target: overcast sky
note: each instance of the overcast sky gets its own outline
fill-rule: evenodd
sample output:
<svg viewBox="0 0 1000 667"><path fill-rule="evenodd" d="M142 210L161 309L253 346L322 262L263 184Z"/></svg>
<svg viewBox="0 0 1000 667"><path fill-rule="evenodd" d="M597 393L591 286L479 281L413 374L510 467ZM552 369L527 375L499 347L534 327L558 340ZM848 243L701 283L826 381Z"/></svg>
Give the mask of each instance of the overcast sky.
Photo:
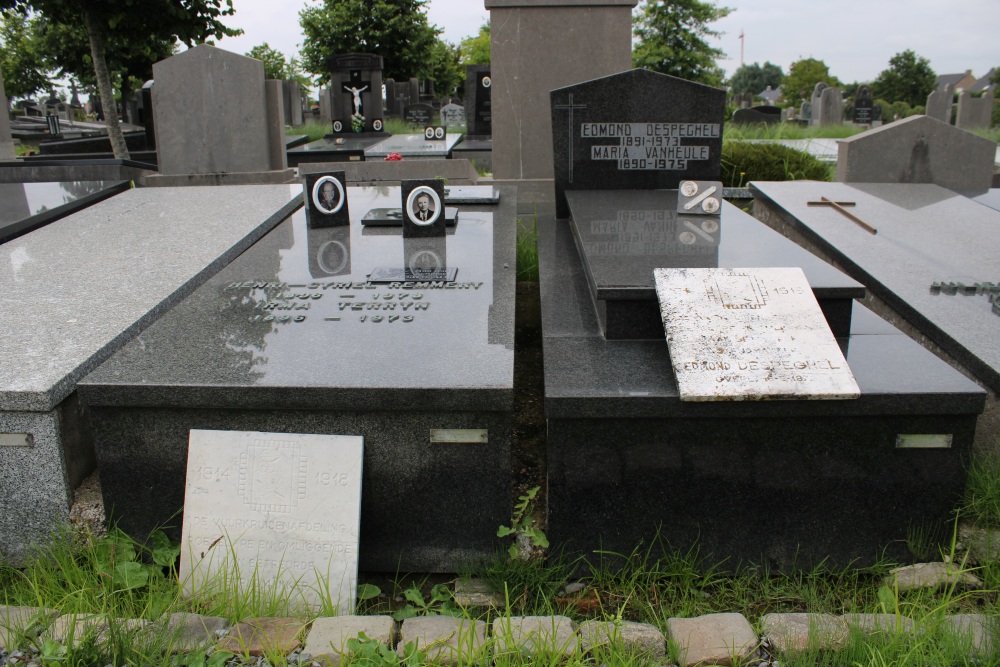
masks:
<svg viewBox="0 0 1000 667"><path fill-rule="evenodd" d="M928 60L937 74L956 73L971 69L978 78L1000 63L1000 38L997 34L1000 16L1000 0L840 0L836 2L805 0L731 0L717 3L734 9L729 16L711 26L725 34L712 42L728 56L719 62L729 76L740 64L740 31L744 31L744 63L771 61L786 71L794 60L811 57L825 61L833 75L846 82L873 80L894 54L910 48ZM245 30L243 37L222 39L217 46L241 53L263 42L289 56L297 54L304 39L298 22L298 10L318 0L234 0L236 14L225 23ZM454 43L475 34L488 17L482 0L432 0L427 4L429 21L442 29L442 38Z"/></svg>

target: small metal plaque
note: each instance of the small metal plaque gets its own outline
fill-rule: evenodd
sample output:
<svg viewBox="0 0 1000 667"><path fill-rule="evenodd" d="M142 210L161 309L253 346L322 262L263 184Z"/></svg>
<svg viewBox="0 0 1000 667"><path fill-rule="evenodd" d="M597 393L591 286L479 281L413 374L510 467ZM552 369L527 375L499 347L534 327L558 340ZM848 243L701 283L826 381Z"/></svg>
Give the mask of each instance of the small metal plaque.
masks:
<svg viewBox="0 0 1000 667"><path fill-rule="evenodd" d="M426 269L416 268L399 268L379 267L372 270L367 282L375 283L427 281L448 282L455 282L458 268L430 268Z"/></svg>
<svg viewBox="0 0 1000 667"><path fill-rule="evenodd" d="M14 434L6 433L0 433L0 447L33 447L33 437L31 434L21 433Z"/></svg>
<svg viewBox="0 0 1000 667"><path fill-rule="evenodd" d="M723 188L722 183L717 181L702 181L686 180L679 184L678 213L693 215L718 215L721 207Z"/></svg>
<svg viewBox="0 0 1000 667"><path fill-rule="evenodd" d="M488 444L488 430L484 429L430 429L430 443L467 444Z"/></svg>
<svg viewBox="0 0 1000 667"><path fill-rule="evenodd" d="M401 208L376 208L368 211L362 218L362 225L367 226L397 226L401 227L403 223L403 213ZM445 222L446 226L453 226L457 223L458 211L457 207L445 207Z"/></svg>
<svg viewBox="0 0 1000 667"><path fill-rule="evenodd" d="M896 448L920 449L943 448L951 448L953 440L953 434L898 434L896 438Z"/></svg>

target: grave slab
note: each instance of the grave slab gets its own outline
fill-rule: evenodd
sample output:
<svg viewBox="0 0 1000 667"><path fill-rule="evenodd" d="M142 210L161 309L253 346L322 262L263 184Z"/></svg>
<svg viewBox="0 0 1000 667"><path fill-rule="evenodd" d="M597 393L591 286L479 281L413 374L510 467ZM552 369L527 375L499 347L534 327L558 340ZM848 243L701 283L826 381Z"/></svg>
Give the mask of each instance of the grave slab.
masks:
<svg viewBox="0 0 1000 667"><path fill-rule="evenodd" d="M491 633L494 640L494 654L515 653L519 652L529 656L534 655L571 655L578 649L580 638L574 632L571 619L565 616L554 615L550 616L497 617L493 620Z"/></svg>
<svg viewBox="0 0 1000 667"><path fill-rule="evenodd" d="M316 618L313 622L306 640L304 652L310 654L314 660L328 661L335 667L341 664L342 656L347 650L348 641L357 637L363 632L368 639L377 641L386 646L391 648L395 624L391 616L340 616Z"/></svg>
<svg viewBox="0 0 1000 667"><path fill-rule="evenodd" d="M693 618L670 618L667 622L667 634L671 641L676 642L679 648L679 664L683 667L694 667L698 665L741 665L757 647L757 637L746 618L736 613L716 613Z"/></svg>
<svg viewBox="0 0 1000 667"><path fill-rule="evenodd" d="M202 591L219 578L219 573L238 571L242 577L238 585L249 586L259 577L273 585L283 586L292 609L314 612L330 605L340 613L354 612L356 594L363 438L355 436L313 435L193 430L190 435L179 577L188 596Z"/></svg>
<svg viewBox="0 0 1000 667"><path fill-rule="evenodd" d="M830 614L808 613L771 613L763 616L760 623L762 632L780 654L802 652L811 648L821 648L827 650L835 650L848 640L849 634L848 626L844 619Z"/></svg>
<svg viewBox="0 0 1000 667"><path fill-rule="evenodd" d="M367 138L353 139L348 136L338 136L336 137L327 137L288 149L287 154L289 166L297 166L309 163L333 163L338 162L361 161L365 159L365 150L383 140L378 138Z"/></svg>
<svg viewBox="0 0 1000 667"><path fill-rule="evenodd" d="M994 392L1000 391L1000 348L994 344L1000 318L992 309L990 289L976 289L974 285L1000 281L1000 238L996 234L1000 213L933 184L852 184L807 182L781 183L750 183L762 215L770 215L797 231L915 327L958 361ZM852 214L877 225L878 235L869 234L836 211L807 205L821 197L854 203ZM935 284L955 284L955 289L933 288Z"/></svg>
<svg viewBox="0 0 1000 667"><path fill-rule="evenodd" d="M404 658L407 644L412 642L418 649L427 653L427 662L431 664L461 665L481 663L485 656L486 638L486 623L482 621L444 616L428 616L406 619L401 623L397 654Z"/></svg>
<svg viewBox="0 0 1000 667"><path fill-rule="evenodd" d="M289 654L301 645L301 637L309 623L307 618L274 617L256 617L244 620L232 628L219 644L219 651L228 651L241 655L260 656L270 653Z"/></svg>
<svg viewBox="0 0 1000 667"><path fill-rule="evenodd" d="M462 135L449 133L444 140L426 140L422 134L404 135L394 135L375 144L365 149L365 156L367 160L382 159L392 153L397 153L405 159L440 158L448 158L453 147L462 139Z"/></svg>
<svg viewBox="0 0 1000 667"><path fill-rule="evenodd" d="M21 635L25 633L31 636L38 631L46 627L59 615L59 611L37 607L0 605L0 648L8 651L17 648L24 648L21 643Z"/></svg>
<svg viewBox="0 0 1000 667"><path fill-rule="evenodd" d="M497 548L496 527L510 516L509 477L495 472L509 469L513 393L515 192L501 189L500 205L462 206L454 233L435 239L404 239L399 228L367 229L359 223L369 209L400 205L399 187L348 188L351 226L309 230L303 211L297 212L88 377L82 392L91 412L106 508L115 508L123 530L139 535L168 520L182 506L189 429L357 435L364 437L360 568L365 571L453 571L462 563L489 556ZM433 259L456 273L455 282L369 283L366 277L377 268L402 268Z"/></svg>
<svg viewBox="0 0 1000 667"><path fill-rule="evenodd" d="M207 647L218 642L219 638L219 632L228 628L230 624L228 619L216 616L208 616L185 612L174 612L165 619L157 622L153 627L155 632L159 632L161 627L166 635L171 653L185 652Z"/></svg>
<svg viewBox="0 0 1000 667"><path fill-rule="evenodd" d="M655 626L650 624L624 621L618 623L593 620L589 620L582 623L578 629L584 651L591 651L595 648L603 646L621 646L628 650L638 652L656 662L666 657L666 642L662 632Z"/></svg>
<svg viewBox="0 0 1000 667"><path fill-rule="evenodd" d="M0 334L5 342L5 361L0 366L0 431L6 439L0 450L0 467L18 472L8 477L7 492L0 501L0 531L7 535L2 555L18 563L32 544L44 538L57 522L68 518L70 493L94 467L93 444L74 392L77 382L145 327L225 265L299 205L288 187L255 189L190 189L181 198L176 191L129 190L0 246L0 311Z"/></svg>
<svg viewBox="0 0 1000 667"><path fill-rule="evenodd" d="M126 181L71 181L66 182L0 183L0 244L15 238L128 189L131 185Z"/></svg>

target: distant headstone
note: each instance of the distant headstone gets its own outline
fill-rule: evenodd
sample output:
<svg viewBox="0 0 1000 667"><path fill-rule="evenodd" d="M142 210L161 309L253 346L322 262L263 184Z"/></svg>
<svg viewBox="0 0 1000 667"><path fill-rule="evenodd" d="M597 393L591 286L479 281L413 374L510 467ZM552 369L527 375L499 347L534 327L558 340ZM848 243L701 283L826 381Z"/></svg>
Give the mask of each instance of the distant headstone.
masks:
<svg viewBox="0 0 1000 667"><path fill-rule="evenodd" d="M946 84L942 89L937 89L931 92L927 99L926 108L926 115L941 122L951 124L951 114L954 95L950 84Z"/></svg>
<svg viewBox="0 0 1000 667"><path fill-rule="evenodd" d="M818 82L815 86L810 98L810 106L811 112L810 121L810 125L814 125L819 124L821 102L823 91L829 86L824 82Z"/></svg>
<svg viewBox="0 0 1000 667"><path fill-rule="evenodd" d="M990 188L996 151L996 143L925 116L912 116L887 125L838 141L837 181L852 183L932 183L958 192L981 193Z"/></svg>
<svg viewBox="0 0 1000 667"><path fill-rule="evenodd" d="M383 60L381 56L355 53L335 56L328 61L331 77L330 93L331 97L331 115L334 134L382 133L384 129L382 94L382 78ZM355 117L363 118L363 123L351 122Z"/></svg>
<svg viewBox="0 0 1000 667"><path fill-rule="evenodd" d="M420 127L424 127L433 123L435 116L435 111L430 105L421 103L414 103L406 106L404 112L404 118L407 122Z"/></svg>
<svg viewBox="0 0 1000 667"><path fill-rule="evenodd" d="M782 119L781 109L773 106L758 106L754 107L737 109L734 113L731 121L736 124L775 124L780 123Z"/></svg>
<svg viewBox="0 0 1000 667"><path fill-rule="evenodd" d="M440 117L442 125L447 127L464 125L466 119L464 106L450 103L443 106L440 110Z"/></svg>
<svg viewBox="0 0 1000 667"><path fill-rule="evenodd" d="M826 87L821 91L819 106L819 111L816 115L816 106L813 107L817 125L839 125L843 123L843 104L842 95L840 89L835 87Z"/></svg>
<svg viewBox="0 0 1000 667"><path fill-rule="evenodd" d="M854 124L871 124L874 119L873 113L874 105L873 97L870 89L866 84L859 87L855 96L853 118Z"/></svg>
<svg viewBox="0 0 1000 667"><path fill-rule="evenodd" d="M397 85L394 79L390 78L384 79L385 95L385 105L384 103L385 114L387 117L400 115L396 109L396 105Z"/></svg>
<svg viewBox="0 0 1000 667"><path fill-rule="evenodd" d="M408 80L406 88L407 88L408 100L407 104L412 103L418 103L420 100L420 84L419 79L415 77L412 77ZM405 107L402 108L405 112Z"/></svg>
<svg viewBox="0 0 1000 667"><path fill-rule="evenodd" d="M317 610L330 600L340 615L354 611L357 577L363 443L362 436L310 435L275 433L194 430L190 430L182 535L180 576L189 594L218 579L219 572L239 572L241 586L262 581L280 585L282 591L291 593L293 608Z"/></svg>
<svg viewBox="0 0 1000 667"><path fill-rule="evenodd" d="M152 90L153 113L160 175L222 174L256 172L285 169L286 164L272 164L269 149L269 133L263 64L258 60L226 51L207 44L202 44L153 65L155 85Z"/></svg>
<svg viewBox="0 0 1000 667"><path fill-rule="evenodd" d="M318 94L319 114L320 122L324 124L330 123L332 121L331 112L331 107L330 92L328 88L320 88Z"/></svg>
<svg viewBox="0 0 1000 667"><path fill-rule="evenodd" d="M725 91L643 69L636 69L551 91L550 95L557 217L568 217L565 193L570 190L653 189L675 189L680 180L719 180L725 101Z"/></svg>
<svg viewBox="0 0 1000 667"><path fill-rule="evenodd" d="M803 101L800 106L799 115L800 119L806 120L811 122L812 118L812 103L807 101Z"/></svg>
<svg viewBox="0 0 1000 667"><path fill-rule="evenodd" d="M146 146L147 150L155 150L156 146L155 137L155 129L153 108L152 95L152 89L154 84L154 80L147 80L142 87L141 92L143 103L143 124L145 132Z"/></svg>
<svg viewBox="0 0 1000 667"><path fill-rule="evenodd" d="M994 100L990 91L980 97L976 98L968 91L962 91L959 96L956 120L956 126L963 130L989 128L991 124Z"/></svg>
<svg viewBox="0 0 1000 667"><path fill-rule="evenodd" d="M15 158L15 153L9 120L9 114L5 111L8 107L8 101L4 91L2 73L0 73L0 105L2 105L2 113L0 113L0 160L11 160Z"/></svg>
<svg viewBox="0 0 1000 667"><path fill-rule="evenodd" d="M298 81L292 80L282 80L282 99L284 111L284 116L286 124L294 126L298 126L303 124L303 104L301 86Z"/></svg>
<svg viewBox="0 0 1000 667"><path fill-rule="evenodd" d="M491 98L492 82L490 66L486 65L466 65L465 105L467 117L467 136L486 137L492 135L492 107Z"/></svg>

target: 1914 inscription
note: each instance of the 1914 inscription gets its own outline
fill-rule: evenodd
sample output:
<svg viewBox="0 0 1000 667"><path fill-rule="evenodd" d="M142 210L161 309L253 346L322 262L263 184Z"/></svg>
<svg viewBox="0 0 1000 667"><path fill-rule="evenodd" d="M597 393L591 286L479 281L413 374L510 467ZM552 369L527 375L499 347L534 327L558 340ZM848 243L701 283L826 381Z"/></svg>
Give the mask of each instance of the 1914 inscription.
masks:
<svg viewBox="0 0 1000 667"><path fill-rule="evenodd" d="M580 136L584 139L617 139L617 144L600 144L589 147L591 160L615 160L619 170L686 170L691 162L708 161L710 157L710 146L693 143L699 139L718 139L721 135L721 125L714 123L581 123Z"/></svg>

